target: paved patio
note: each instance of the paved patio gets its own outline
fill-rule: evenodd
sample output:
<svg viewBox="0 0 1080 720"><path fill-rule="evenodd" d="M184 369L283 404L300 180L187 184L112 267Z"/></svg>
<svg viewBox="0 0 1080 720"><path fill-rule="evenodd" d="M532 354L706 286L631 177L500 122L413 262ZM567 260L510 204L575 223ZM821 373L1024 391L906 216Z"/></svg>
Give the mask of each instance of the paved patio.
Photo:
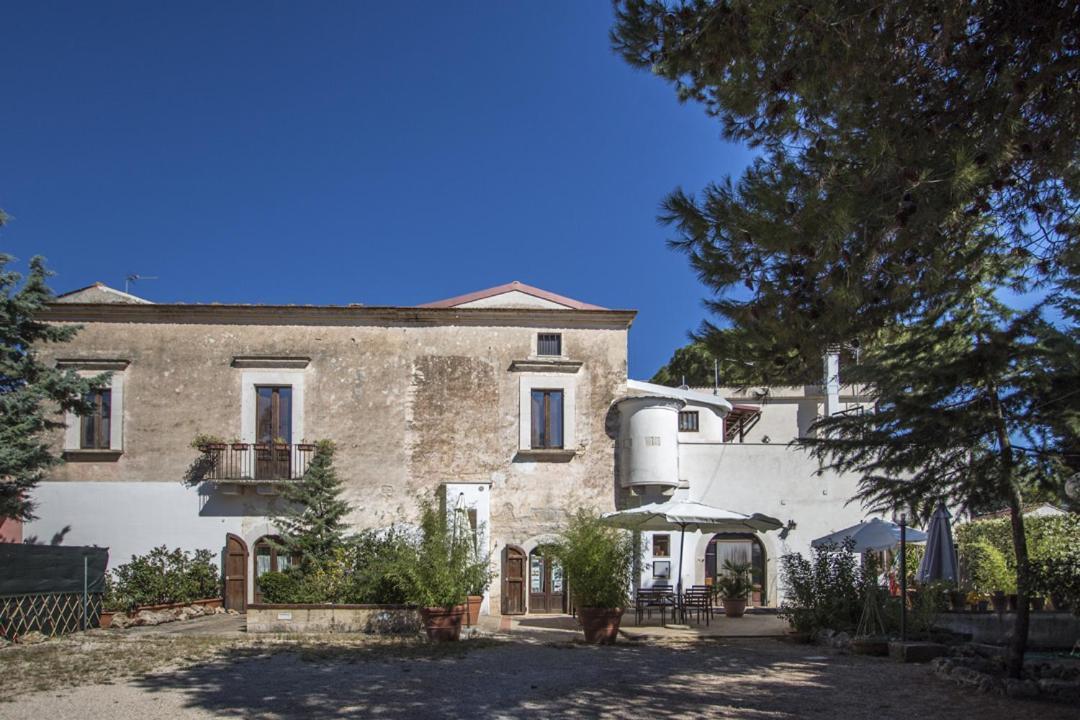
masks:
<svg viewBox="0 0 1080 720"><path fill-rule="evenodd" d="M654 613L652 619L644 619L641 625L635 624L635 613L631 611L624 614L620 628L620 635L627 640L645 640L692 641L728 638L778 638L787 634L788 624L773 612L749 611L741 618L727 618L721 613L714 616L708 625L695 621L687 625L667 624L661 626L659 615ZM479 628L483 633L516 637L530 637L543 642L572 641L580 638L581 630L576 618L563 614L534 614L518 616L490 616L481 618Z"/></svg>

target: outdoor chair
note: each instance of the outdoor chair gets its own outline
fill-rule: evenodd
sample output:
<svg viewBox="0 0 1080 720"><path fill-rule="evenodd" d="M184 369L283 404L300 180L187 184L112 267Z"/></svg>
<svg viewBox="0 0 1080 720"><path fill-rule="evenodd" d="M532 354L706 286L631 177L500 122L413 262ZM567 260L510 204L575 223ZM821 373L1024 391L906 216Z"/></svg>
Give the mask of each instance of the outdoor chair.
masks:
<svg viewBox="0 0 1080 720"><path fill-rule="evenodd" d="M643 614L646 619L651 619L652 610L659 610L661 617L661 624L666 626L666 615L668 608L672 608L674 614L674 601L670 591L662 588L645 588L636 590L635 599L635 623L640 625Z"/></svg>
<svg viewBox="0 0 1080 720"><path fill-rule="evenodd" d="M683 601L683 608L684 616L693 613L696 617L699 623L703 618L707 627L710 623L713 611L711 593L708 588L702 588L694 587L685 591Z"/></svg>

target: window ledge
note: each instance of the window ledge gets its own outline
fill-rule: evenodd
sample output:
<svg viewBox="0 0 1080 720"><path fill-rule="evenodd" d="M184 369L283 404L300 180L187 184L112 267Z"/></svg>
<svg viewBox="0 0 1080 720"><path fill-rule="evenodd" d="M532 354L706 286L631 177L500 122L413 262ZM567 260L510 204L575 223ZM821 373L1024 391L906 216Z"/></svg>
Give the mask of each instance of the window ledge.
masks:
<svg viewBox="0 0 1080 720"><path fill-rule="evenodd" d="M568 462L576 455L576 451L569 449L532 449L526 448L517 450L514 460L519 461L546 462Z"/></svg>
<svg viewBox="0 0 1080 720"><path fill-rule="evenodd" d="M580 361L574 361L561 358L552 357L550 358L532 358L524 360L515 360L511 362L510 371L519 372L547 372L576 373L584 364Z"/></svg>
<svg viewBox="0 0 1080 720"><path fill-rule="evenodd" d="M65 449L62 453L63 459L70 462L113 462L118 460L124 452L119 449Z"/></svg>

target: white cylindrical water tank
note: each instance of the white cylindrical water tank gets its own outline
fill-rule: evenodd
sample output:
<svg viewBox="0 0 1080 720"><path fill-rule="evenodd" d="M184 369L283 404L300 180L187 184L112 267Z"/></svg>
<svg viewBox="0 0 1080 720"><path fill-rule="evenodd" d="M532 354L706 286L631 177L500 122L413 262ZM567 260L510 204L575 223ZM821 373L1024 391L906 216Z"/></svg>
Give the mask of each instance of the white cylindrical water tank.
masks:
<svg viewBox="0 0 1080 720"><path fill-rule="evenodd" d="M627 488L650 486L675 487L679 485L678 468L678 412L685 404L682 400L658 397L633 397L619 401L620 422L619 427L619 474L621 486Z"/></svg>

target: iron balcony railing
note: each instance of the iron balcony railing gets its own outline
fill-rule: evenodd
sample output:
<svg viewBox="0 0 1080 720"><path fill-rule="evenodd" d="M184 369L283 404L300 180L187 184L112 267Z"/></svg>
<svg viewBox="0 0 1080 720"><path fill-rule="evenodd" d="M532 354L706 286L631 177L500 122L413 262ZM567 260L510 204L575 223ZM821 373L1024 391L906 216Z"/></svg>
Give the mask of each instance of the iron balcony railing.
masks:
<svg viewBox="0 0 1080 720"><path fill-rule="evenodd" d="M300 479L306 471L315 450L315 444L249 443L216 443L199 446L205 466L201 476L203 480L240 482L244 481L261 482L281 482Z"/></svg>

